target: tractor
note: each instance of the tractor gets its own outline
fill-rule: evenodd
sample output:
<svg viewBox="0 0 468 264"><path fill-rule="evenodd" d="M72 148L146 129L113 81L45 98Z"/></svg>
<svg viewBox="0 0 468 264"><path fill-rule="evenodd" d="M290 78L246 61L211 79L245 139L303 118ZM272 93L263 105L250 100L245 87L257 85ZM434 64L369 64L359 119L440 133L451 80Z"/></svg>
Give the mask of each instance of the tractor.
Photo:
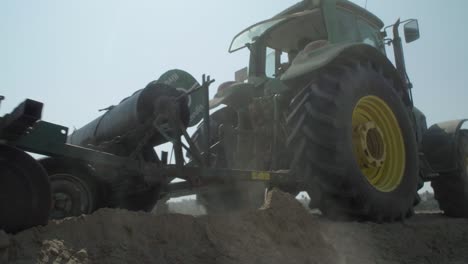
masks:
<svg viewBox="0 0 468 264"><path fill-rule="evenodd" d="M306 190L311 199L310 208L319 208L324 215L333 218L359 219L383 222L403 219L413 214L413 206L419 202L417 190L430 180L441 209L449 216L468 217L467 130L461 130L464 119L435 124L427 128L425 115L414 106L412 91L413 86L406 71L400 28L403 24L406 44L420 38L418 20L410 19L385 27L380 19L363 8L347 0L304 0L273 17L250 26L235 36L229 48L230 53L247 47L250 53L249 65L235 73L235 80L221 84L215 96L210 102L211 114L209 132L202 124L192 138L196 143L208 132L212 146L212 166L266 170L289 170L294 179L279 188L295 195ZM199 195L204 206L216 210L216 203L239 205L246 199L255 198L254 204L258 204L265 185L237 185L230 188ZM393 46L395 66L387 57L385 46ZM392 31L393 39L388 36L387 31Z"/></svg>
<svg viewBox="0 0 468 264"><path fill-rule="evenodd" d="M418 200L417 190L427 181L431 182L441 209L449 216L468 217L468 131L461 128L465 120L448 121L427 127L424 114L413 105L412 86L406 70L400 28L402 24L406 43L419 39L418 20L410 19L385 27L381 20L366 10L346 0L303 0L271 18L248 27L235 36L229 48L230 53L245 48L250 51L249 66L236 72L234 81L222 83L213 99L209 100L209 85L215 81L203 75L201 84L187 72L178 69L170 70L120 102L103 109L104 113L86 125L69 133L68 128L41 120L43 103L27 99L11 112L0 118L0 229L12 233L56 219L90 213L103 207L150 211L158 200L195 193L209 211L240 208L246 205L257 208L262 203L265 189L276 187L295 195L305 190L311 198L310 207L319 209L327 217L341 219L355 219L385 222L401 220L411 215ZM155 147L168 142L172 143L176 163L171 163L166 152L156 153ZM386 56L385 45L393 46L395 67ZM188 135L187 128L201 122L193 136ZM36 161L28 152L47 156ZM392 38L388 37L387 31L392 31ZM184 150L190 160L184 159Z"/></svg>

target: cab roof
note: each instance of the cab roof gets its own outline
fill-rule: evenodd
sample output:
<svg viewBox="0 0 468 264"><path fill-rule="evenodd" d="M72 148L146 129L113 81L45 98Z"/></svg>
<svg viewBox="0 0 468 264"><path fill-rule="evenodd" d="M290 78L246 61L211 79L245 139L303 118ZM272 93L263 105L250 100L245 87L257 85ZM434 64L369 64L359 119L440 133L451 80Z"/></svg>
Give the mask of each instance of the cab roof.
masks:
<svg viewBox="0 0 468 264"><path fill-rule="evenodd" d="M328 2L332 3L332 2L336 1L337 6L342 7L353 10L355 12L359 15L365 18L380 29L383 28L384 24L382 20L364 8L354 3L347 0L303 0L288 8L273 17L279 17L295 13L310 9L316 8Z"/></svg>

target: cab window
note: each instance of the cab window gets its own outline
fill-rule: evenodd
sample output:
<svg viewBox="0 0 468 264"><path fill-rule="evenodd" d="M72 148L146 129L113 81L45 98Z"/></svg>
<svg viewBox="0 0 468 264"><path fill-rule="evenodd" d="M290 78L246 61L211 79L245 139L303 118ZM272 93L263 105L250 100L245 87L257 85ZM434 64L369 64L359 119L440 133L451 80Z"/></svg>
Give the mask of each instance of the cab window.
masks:
<svg viewBox="0 0 468 264"><path fill-rule="evenodd" d="M339 8L337 10L337 17L338 15L337 23L338 37L339 42L358 42L359 40L359 33L357 29L357 25L356 18L355 14L345 9Z"/></svg>
<svg viewBox="0 0 468 264"><path fill-rule="evenodd" d="M266 76L270 78L274 78L276 75L276 52L274 49L267 47L266 51L266 55L265 72Z"/></svg>
<svg viewBox="0 0 468 264"><path fill-rule="evenodd" d="M279 23L266 32L264 34L266 48L265 61L265 73L267 77L274 78L278 77L288 69L296 56L310 43L320 40L327 40L328 36L320 8L308 11L306 15L301 16L290 19L283 22Z"/></svg>
<svg viewBox="0 0 468 264"><path fill-rule="evenodd" d="M358 18L357 22L360 33L361 38L361 42L372 46L378 49L383 52L385 52L384 45L379 36L380 33L378 29L369 24L368 22L361 18Z"/></svg>
<svg viewBox="0 0 468 264"><path fill-rule="evenodd" d="M267 47L266 50L266 54L265 73L267 77L272 78L276 78L287 70L291 64L293 60L297 54L295 51L290 51L289 53Z"/></svg>

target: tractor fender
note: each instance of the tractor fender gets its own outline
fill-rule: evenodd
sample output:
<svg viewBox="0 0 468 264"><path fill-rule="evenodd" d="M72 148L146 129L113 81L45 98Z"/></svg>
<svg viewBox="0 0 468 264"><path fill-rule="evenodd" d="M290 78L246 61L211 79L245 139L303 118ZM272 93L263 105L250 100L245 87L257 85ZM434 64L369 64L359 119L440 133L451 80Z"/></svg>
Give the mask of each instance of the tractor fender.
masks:
<svg viewBox="0 0 468 264"><path fill-rule="evenodd" d="M462 126L468 119L462 119L458 120L455 120L438 123L433 125L424 133L422 143L422 151L432 169L442 174L448 172L458 169L457 156L458 152L458 148L457 144L460 130Z"/></svg>
<svg viewBox="0 0 468 264"><path fill-rule="evenodd" d="M410 104L410 98L407 91L403 89L405 86L401 77L396 69L386 56L373 46L362 43L343 43L333 44L327 43L309 50L307 45L296 57L286 72L282 75L280 79L286 82L303 76L316 71L332 63L338 59L344 58L361 61L368 61L380 68L385 74L389 78L394 82L395 86L403 91L403 99L406 104Z"/></svg>

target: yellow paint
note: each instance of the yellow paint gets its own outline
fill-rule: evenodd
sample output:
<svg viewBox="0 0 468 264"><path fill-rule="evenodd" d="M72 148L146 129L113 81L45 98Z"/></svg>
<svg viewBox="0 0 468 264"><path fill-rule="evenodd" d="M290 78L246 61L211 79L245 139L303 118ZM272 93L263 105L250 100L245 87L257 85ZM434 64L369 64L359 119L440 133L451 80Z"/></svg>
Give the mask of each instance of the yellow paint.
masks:
<svg viewBox="0 0 468 264"><path fill-rule="evenodd" d="M359 100L354 109L352 117L353 135L353 142L354 152L361 171L371 185L378 190L382 192L390 192L396 189L400 184L404 174L406 157L404 142L400 126L393 112L390 108L383 100L376 96L365 96ZM377 140L379 142L367 145L367 132L362 132L362 127L370 127L369 123L378 130L380 135ZM376 158L369 154L371 145L381 145L380 152L383 148L383 154ZM379 162L372 162L376 160Z"/></svg>
<svg viewBox="0 0 468 264"><path fill-rule="evenodd" d="M272 178L271 177L270 173L266 172L258 171L253 171L251 175L252 180L257 180L268 181Z"/></svg>

